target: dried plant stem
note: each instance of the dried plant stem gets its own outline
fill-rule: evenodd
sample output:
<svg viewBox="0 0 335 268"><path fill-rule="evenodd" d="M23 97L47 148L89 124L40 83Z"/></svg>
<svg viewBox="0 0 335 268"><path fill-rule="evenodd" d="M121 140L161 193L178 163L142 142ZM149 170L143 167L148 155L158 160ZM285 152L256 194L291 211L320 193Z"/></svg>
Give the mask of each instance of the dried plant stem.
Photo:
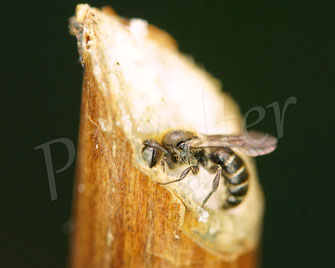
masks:
<svg viewBox="0 0 335 268"><path fill-rule="evenodd" d="M251 161L246 159L252 183L252 187L247 201L233 213L218 209L199 210L199 203L186 192L188 185L184 183L184 188L172 184L163 186L156 182L167 180L165 173L146 167L141 156L142 141L156 130L155 116L163 120L159 122L162 131L170 126L178 125L198 129L199 109L194 109L194 104L198 99L195 94L205 88L207 99L211 105L206 111L212 115L208 119L208 127L216 127L215 122L222 119L222 101L225 100L224 111L236 118L228 123L227 131L238 131L240 115L237 106L230 97L220 91L220 84L186 57L179 53L172 38L167 34L141 20L127 20L116 15L113 11L105 9L101 11L85 5L78 5L76 15L71 21L71 33L76 35L84 71L77 166L73 216L73 232L71 236L70 266L74 268L129 267L194 267L253 268L257 267L257 248L263 205L262 193L257 182L257 176ZM188 99L176 98L175 94L181 93L194 98L187 103ZM191 180L206 184L205 177L196 176ZM193 109L195 113L186 113L186 118L179 114ZM199 187L193 191L188 191L192 193L203 190ZM205 219L199 215L206 212ZM178 99L183 99L181 105Z"/></svg>
<svg viewBox="0 0 335 268"><path fill-rule="evenodd" d="M85 75L83 86L79 150L77 167L76 190L80 184L85 186L85 191L76 192L74 211L75 229L72 238L71 267L178 267L230 267L249 268L256 267L256 253L252 252L241 257L237 260L232 262L226 262L206 251L181 232L179 228L180 222L180 204L174 203L171 193L142 173L132 162L132 149L122 130L117 125L113 125L111 134L106 132L99 126L98 120L106 112L106 107L111 105L110 100L101 94L98 83L95 79L91 70L91 64L86 64Z"/></svg>

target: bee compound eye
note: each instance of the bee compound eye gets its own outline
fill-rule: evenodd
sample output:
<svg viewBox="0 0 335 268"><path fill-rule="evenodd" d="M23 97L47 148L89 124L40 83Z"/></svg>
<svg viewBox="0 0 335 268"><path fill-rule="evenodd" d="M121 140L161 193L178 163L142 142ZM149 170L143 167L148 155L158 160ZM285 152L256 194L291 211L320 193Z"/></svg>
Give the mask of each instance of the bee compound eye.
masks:
<svg viewBox="0 0 335 268"><path fill-rule="evenodd" d="M151 167L152 165L153 157L154 153L154 149L150 147L145 147L142 152L142 156L145 162Z"/></svg>
<svg viewBox="0 0 335 268"><path fill-rule="evenodd" d="M186 149L186 145L184 141L181 141L183 142L179 142L177 145L177 149L178 148L183 150Z"/></svg>

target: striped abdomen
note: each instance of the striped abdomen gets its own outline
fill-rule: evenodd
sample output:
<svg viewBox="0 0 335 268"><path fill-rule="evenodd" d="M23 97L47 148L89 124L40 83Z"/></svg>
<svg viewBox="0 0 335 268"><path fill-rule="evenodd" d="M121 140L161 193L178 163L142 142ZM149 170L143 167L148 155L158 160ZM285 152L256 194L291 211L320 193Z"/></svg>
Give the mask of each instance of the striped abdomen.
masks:
<svg viewBox="0 0 335 268"><path fill-rule="evenodd" d="M227 198L223 207L227 209L239 205L243 200L247 193L248 189L248 173L244 164L243 160L230 149L226 148L227 149L219 149L215 151L211 154L211 160L222 167L222 175L224 179L224 182L227 188Z"/></svg>

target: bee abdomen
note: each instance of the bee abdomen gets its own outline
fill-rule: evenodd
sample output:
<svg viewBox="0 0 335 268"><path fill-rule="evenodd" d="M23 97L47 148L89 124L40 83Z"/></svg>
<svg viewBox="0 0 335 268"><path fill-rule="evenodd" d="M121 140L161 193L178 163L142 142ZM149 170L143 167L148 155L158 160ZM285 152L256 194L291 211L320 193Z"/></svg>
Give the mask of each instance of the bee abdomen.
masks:
<svg viewBox="0 0 335 268"><path fill-rule="evenodd" d="M211 159L214 163L219 164L222 168L222 176L224 180L224 183L227 189L227 197L225 202L223 206L224 209L227 209L238 206L244 199L248 191L249 186L248 179L249 175L242 159L231 150L229 148L225 148L214 151L211 155Z"/></svg>
<svg viewBox="0 0 335 268"><path fill-rule="evenodd" d="M233 186L229 186L228 189L229 194L236 197L240 197L245 196L248 190L248 184L247 182L241 185Z"/></svg>
<svg viewBox="0 0 335 268"><path fill-rule="evenodd" d="M224 209L226 209L230 208L235 207L240 204L243 200L244 199L240 197L228 196L228 198L226 200L225 204L223 206Z"/></svg>
<svg viewBox="0 0 335 268"><path fill-rule="evenodd" d="M227 198L225 203L223 207L226 209L235 207L239 205L244 199L248 191L249 186L248 179L249 176L245 166L241 158L234 154L232 154L223 164L224 167L222 171L222 174L224 178L227 189Z"/></svg>
<svg viewBox="0 0 335 268"><path fill-rule="evenodd" d="M247 181L248 179L248 174L244 165L242 165L239 169L232 173L228 173L224 168L222 172L225 178L225 182L232 185L238 185L243 183Z"/></svg>

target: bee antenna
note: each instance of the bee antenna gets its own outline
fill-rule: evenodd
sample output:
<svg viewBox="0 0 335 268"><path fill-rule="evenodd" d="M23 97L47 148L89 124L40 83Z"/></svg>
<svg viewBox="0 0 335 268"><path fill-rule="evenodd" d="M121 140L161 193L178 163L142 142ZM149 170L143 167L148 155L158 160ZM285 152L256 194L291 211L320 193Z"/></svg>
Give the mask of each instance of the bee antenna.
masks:
<svg viewBox="0 0 335 268"><path fill-rule="evenodd" d="M144 146L147 147L149 147L160 150L161 152L162 150L162 152L167 154L169 152L161 146L156 142L152 140L145 140L144 142Z"/></svg>

